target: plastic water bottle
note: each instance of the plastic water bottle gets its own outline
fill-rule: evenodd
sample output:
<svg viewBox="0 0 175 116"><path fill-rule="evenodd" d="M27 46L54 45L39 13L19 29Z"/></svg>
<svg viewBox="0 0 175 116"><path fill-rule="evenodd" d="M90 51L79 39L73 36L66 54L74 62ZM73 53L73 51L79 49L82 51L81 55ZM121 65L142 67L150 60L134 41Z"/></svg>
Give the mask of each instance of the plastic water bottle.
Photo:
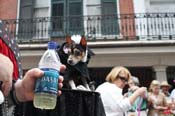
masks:
<svg viewBox="0 0 175 116"><path fill-rule="evenodd" d="M48 43L48 48L45 52L41 58L41 59L38 66L40 69L44 71L44 76L38 79L37 79L35 87L35 92L34 99L33 103L36 108L45 109L54 109L56 105L57 101L58 82L58 81L60 66L61 65L59 57L55 50L57 46L56 42L51 42L53 41L49 42Z"/></svg>

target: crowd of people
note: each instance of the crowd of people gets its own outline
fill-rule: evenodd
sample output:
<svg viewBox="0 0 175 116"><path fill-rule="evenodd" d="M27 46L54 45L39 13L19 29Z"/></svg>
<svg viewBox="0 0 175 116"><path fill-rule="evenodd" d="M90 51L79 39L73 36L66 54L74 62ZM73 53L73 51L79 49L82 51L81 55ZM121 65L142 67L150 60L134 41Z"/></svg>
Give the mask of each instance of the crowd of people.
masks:
<svg viewBox="0 0 175 116"><path fill-rule="evenodd" d="M174 116L175 114L175 88L170 94L169 91L171 86L167 83L167 81L160 82L157 80L153 80L150 84L150 88L142 87L141 86L138 78L131 75L128 69L124 67L114 67L111 71L107 76L106 78L106 82L105 82L97 87L96 91L100 93L106 114L108 116ZM123 94L122 93L123 88L128 84L129 86L127 93Z"/></svg>

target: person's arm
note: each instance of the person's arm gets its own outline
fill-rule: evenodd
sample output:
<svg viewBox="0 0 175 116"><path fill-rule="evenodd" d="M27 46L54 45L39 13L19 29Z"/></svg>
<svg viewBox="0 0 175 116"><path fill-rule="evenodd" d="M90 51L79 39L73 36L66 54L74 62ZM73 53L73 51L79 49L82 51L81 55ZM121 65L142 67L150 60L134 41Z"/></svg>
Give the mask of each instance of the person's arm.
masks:
<svg viewBox="0 0 175 116"><path fill-rule="evenodd" d="M147 90L146 87L142 87L140 88L136 86L134 87L136 88L132 88L136 90L135 91L131 96L127 97L123 97L123 99L120 99L116 97L111 97L111 99L115 98L113 101L113 103L115 103L114 107L119 111L122 112L128 111L131 107L131 106L139 96L144 96L144 94L145 94ZM109 102L109 100L105 101L108 102ZM115 96L117 96L116 94ZM108 98L110 98L109 96ZM112 102L111 103L112 105Z"/></svg>
<svg viewBox="0 0 175 116"><path fill-rule="evenodd" d="M163 104L162 105L158 105L155 109L160 110L167 110L168 109L166 97L164 94L160 94L162 95L162 100Z"/></svg>
<svg viewBox="0 0 175 116"><path fill-rule="evenodd" d="M137 88L137 90L130 96L128 98L131 104L133 104L138 97L141 96L145 96L144 93L145 95L147 91L146 87L140 87L142 88Z"/></svg>
<svg viewBox="0 0 175 116"><path fill-rule="evenodd" d="M152 96L150 91L149 93L148 91L148 95L147 99L148 103L147 101L148 107L153 107L153 100L151 96Z"/></svg>

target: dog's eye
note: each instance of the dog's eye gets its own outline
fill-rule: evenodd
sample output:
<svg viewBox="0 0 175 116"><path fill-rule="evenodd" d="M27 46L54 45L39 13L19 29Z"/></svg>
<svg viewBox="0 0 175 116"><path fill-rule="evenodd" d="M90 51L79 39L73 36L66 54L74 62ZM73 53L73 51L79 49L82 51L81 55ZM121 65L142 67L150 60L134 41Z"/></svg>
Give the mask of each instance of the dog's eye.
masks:
<svg viewBox="0 0 175 116"><path fill-rule="evenodd" d="M74 55L76 56L80 56L81 54L81 52L76 50L75 52L74 50Z"/></svg>
<svg viewBox="0 0 175 116"><path fill-rule="evenodd" d="M68 50L68 55L72 54L71 53L71 50L69 48Z"/></svg>
<svg viewBox="0 0 175 116"><path fill-rule="evenodd" d="M71 45L67 44L64 46L64 48L71 49Z"/></svg>

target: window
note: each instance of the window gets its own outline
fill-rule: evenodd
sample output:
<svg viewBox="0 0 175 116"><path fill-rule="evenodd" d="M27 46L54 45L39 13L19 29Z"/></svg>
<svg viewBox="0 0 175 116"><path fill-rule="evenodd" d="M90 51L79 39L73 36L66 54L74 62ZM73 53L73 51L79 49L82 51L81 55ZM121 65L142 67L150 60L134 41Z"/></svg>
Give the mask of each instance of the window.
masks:
<svg viewBox="0 0 175 116"><path fill-rule="evenodd" d="M101 28L103 36L104 35L117 35L119 32L118 18L117 11L117 5L116 0L101 0L102 4L102 28Z"/></svg>
<svg viewBox="0 0 175 116"><path fill-rule="evenodd" d="M66 34L81 34L83 31L83 19L82 14L83 16L82 0L52 0L52 25L53 31L52 35L54 36L58 36Z"/></svg>

